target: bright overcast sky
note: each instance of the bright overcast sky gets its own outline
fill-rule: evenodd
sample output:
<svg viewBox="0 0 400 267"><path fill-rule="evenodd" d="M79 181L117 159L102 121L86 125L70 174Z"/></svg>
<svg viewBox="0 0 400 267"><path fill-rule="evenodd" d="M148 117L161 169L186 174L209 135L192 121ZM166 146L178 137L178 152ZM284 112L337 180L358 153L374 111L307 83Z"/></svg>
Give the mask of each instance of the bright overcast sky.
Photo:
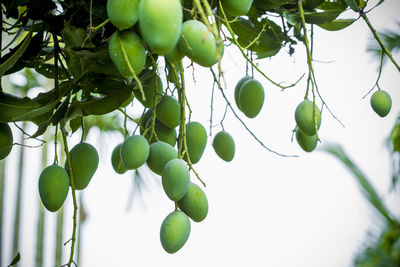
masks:
<svg viewBox="0 0 400 267"><path fill-rule="evenodd" d="M234 266L309 267L351 266L355 253L367 236L367 230L375 229L376 221L352 176L335 158L317 150L310 154L303 152L295 141L291 144L291 130L295 127L294 110L304 97L306 85L304 79L295 87L282 91L255 72L255 78L262 82L266 95L263 109L257 118L248 119L239 113L249 127L268 147L285 154L299 154L299 158L284 158L268 152L251 137L229 111L224 122L225 130L231 133L236 143L236 154L233 162L227 163L219 159L213 151L210 137L203 159L194 166L208 186L204 190L209 200L209 215L202 223L191 223L192 229L189 239L183 248L174 255L167 254L160 245L159 234L161 222L175 208L160 186L160 177L143 176L148 186L141 196L136 196L132 208L127 212L128 199L132 189L132 171L118 176L111 167L110 157L112 149L123 140L121 135L115 134L99 137L97 130L92 131L87 141L98 147L101 160L100 165L88 188L84 190L84 202L89 217L82 227L82 241L81 266L163 266L167 267ZM399 91L400 75L389 62L385 65L380 84L381 88L391 93L393 104L391 113L382 119L373 112L367 99L361 98L375 83L379 62L365 51L371 35L364 21L360 20L342 32L327 32L315 26L314 66L320 92L332 111L344 123L345 129L324 109L320 134L322 145L332 142L341 144L372 181L381 195L388 195L390 176L390 162L384 139L388 136L399 112L400 95ZM21 240L21 266L33 266L35 247L34 235L37 218L37 179L40 173L38 158L39 149L28 149L27 160L30 165L25 174ZM210 105L212 77L208 70L195 64L194 75L197 83L192 82L192 68L187 69L186 76L188 98L193 111L192 120L201 122L209 132ZM293 57L288 56L286 48L276 57L258 62L261 69L276 82L292 83L306 71L305 49L299 44ZM226 49L222 64L226 83L226 93L233 104L234 85L245 73L245 62L236 48L232 46ZM400 9L399 1L389 0L368 15L378 30L389 29L400 30L396 23ZM5 237L10 241L12 219L16 176L17 148L11 155L6 186L7 191ZM56 215L46 212L46 267L53 266L55 221ZM72 228L72 202L69 196L66 206L64 241L70 239ZM225 107L220 91L215 90L214 125L222 118ZM385 198L390 208L399 216L399 199ZM11 249L5 246L4 251L7 261L11 258ZM79 141L79 134L75 134L70 143L71 147ZM65 263L69 254L69 243L63 251ZM222 128L214 127L213 135ZM191 180L197 182L193 174Z"/></svg>

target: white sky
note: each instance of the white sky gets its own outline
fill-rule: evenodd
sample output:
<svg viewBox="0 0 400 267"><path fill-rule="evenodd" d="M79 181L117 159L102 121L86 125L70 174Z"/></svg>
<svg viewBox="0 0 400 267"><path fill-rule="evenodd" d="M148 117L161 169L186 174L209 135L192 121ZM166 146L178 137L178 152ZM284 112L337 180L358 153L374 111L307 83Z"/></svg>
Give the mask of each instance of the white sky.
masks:
<svg viewBox="0 0 400 267"><path fill-rule="evenodd" d="M88 188L83 191L88 218L82 228L83 237L81 266L188 266L222 266L324 267L351 266L353 257L376 222L354 179L338 160L318 150L310 154L304 153L295 142L290 143L291 131L295 126L294 110L305 94L305 79L296 86L283 92L256 73L255 77L263 84L266 95L263 109L255 119L248 119L238 112L253 132L268 146L282 153L299 154L300 158L284 158L268 152L260 146L229 112L223 126L235 138L236 154L233 162L227 163L218 158L212 148L210 138L202 159L195 167L208 186L204 189L210 205L208 217L201 223L191 223L192 229L189 239L183 248L174 255L167 254L159 242L159 232L162 221L175 207L164 193L157 177L147 176L149 190L144 192L142 201L137 197L130 212L125 211L132 188L132 171L120 176L113 172L110 160L112 148L123 140L119 134L112 134L100 139L97 130L92 131L87 141L98 147L101 160L100 165ZM366 53L367 42L371 35L364 22L359 20L343 32L327 32L315 27L315 42L314 59L330 63L314 63L318 84L325 101L346 126L342 128L327 111L323 112L320 133L322 145L332 142L340 143L371 180L381 195L388 195L390 176L389 154L384 144L399 112L400 95L398 89L400 82L400 75L390 62L385 65L380 84L381 88L391 93L393 105L391 113L382 120L370 108L369 99L360 99L375 83L379 62ZM40 172L39 149L28 149L26 161L30 165L25 171L25 177L21 237L21 266L33 266L38 195L37 182ZM204 124L208 132L212 76L208 70L195 65L196 85L191 81L192 69L187 70L187 94L193 111L192 119ZM307 71L304 47L297 45L295 55L290 58L284 50L276 57L258 62L262 70L276 81L292 83ZM6 263L11 262L11 228L17 176L16 169L18 148L14 148L7 165L5 221L5 243L2 247ZM227 84L226 93L233 104L234 85L245 73L245 63L236 48L226 48L222 66ZM396 25L400 8L399 1L388 1L368 15L377 29L399 29ZM54 236L56 214L46 212L46 267L54 266ZM64 241L70 239L72 228L72 202L69 195L66 206ZM215 90L214 124L222 117L225 106L220 92ZM385 198L389 207L399 216L399 199L392 196ZM75 134L70 143L70 148L78 142L79 134ZM69 255L69 244L63 251L64 263ZM221 128L213 128L214 135ZM196 176L190 178L197 183Z"/></svg>

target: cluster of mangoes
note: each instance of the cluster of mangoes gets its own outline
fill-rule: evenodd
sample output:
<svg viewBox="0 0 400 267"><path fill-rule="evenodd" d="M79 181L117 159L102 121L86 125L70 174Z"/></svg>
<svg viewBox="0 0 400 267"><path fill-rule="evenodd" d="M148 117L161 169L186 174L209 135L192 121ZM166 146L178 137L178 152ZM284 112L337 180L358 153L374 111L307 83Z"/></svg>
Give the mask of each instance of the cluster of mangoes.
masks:
<svg viewBox="0 0 400 267"><path fill-rule="evenodd" d="M46 209L52 212L59 210L65 201L69 191L69 188L72 183L70 179L73 177L73 183L76 190L84 190L88 185L97 169L99 161L99 157L96 149L88 143L82 142L73 147L69 153L70 155L70 159L71 169L68 160L67 160L64 168L56 164L51 165L47 167L41 172L38 183L39 193L42 202Z"/></svg>
<svg viewBox="0 0 400 267"><path fill-rule="evenodd" d="M303 150L307 152L311 152L316 148L317 144L317 131L320 127L321 121L321 114L319 108L312 102L308 100L304 100L297 106L295 111L296 131L296 139L298 143Z"/></svg>

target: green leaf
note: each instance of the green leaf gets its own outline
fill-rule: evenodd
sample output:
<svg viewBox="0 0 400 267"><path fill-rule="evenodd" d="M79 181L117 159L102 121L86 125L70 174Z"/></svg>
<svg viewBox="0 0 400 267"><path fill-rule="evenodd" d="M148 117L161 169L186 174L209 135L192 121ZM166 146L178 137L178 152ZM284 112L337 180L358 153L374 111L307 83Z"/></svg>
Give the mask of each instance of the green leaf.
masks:
<svg viewBox="0 0 400 267"><path fill-rule="evenodd" d="M55 77L55 69L54 64L44 63L42 64L41 64L35 68L35 71L49 79L54 79ZM59 67L58 76L59 80L66 80L67 78L67 77L64 71L62 71Z"/></svg>
<svg viewBox="0 0 400 267"><path fill-rule="evenodd" d="M345 0L348 6L354 11L358 13L359 9L360 1L358 0Z"/></svg>
<svg viewBox="0 0 400 267"><path fill-rule="evenodd" d="M100 115L108 113L113 111L119 108L124 101L129 97L132 91L130 86L126 86L118 90L116 90L112 93L108 95L99 97L94 96L90 96L87 100L72 103L68 112L68 117L79 115L81 116L94 115Z"/></svg>
<svg viewBox="0 0 400 267"><path fill-rule="evenodd" d="M17 264L20 260L20 254L18 251L17 254L12 261L7 267L13 266Z"/></svg>
<svg viewBox="0 0 400 267"><path fill-rule="evenodd" d="M342 10L342 11L346 10L348 6L345 0L337 0L335 1L326 1L318 7L318 9L327 11L328 10Z"/></svg>
<svg viewBox="0 0 400 267"><path fill-rule="evenodd" d="M321 24L318 24L318 26L326 30L331 31L336 31L341 30L351 25L357 19L338 19L336 20L335 20Z"/></svg>
<svg viewBox="0 0 400 267"><path fill-rule="evenodd" d="M393 147L393 151L396 152L400 152L400 124L396 124L398 125L395 125L391 133L390 138L391 143L392 141Z"/></svg>
<svg viewBox="0 0 400 267"><path fill-rule="evenodd" d="M19 59L24 53L28 47L31 40L33 31L32 30L32 26L31 28L27 35L18 48L14 50L12 55L5 61L1 63L0 68L0 77L1 77L11 68L17 63Z"/></svg>
<svg viewBox="0 0 400 267"><path fill-rule="evenodd" d="M72 133L76 132L78 130L81 125L81 123L82 117L76 117L74 118L69 121L70 127L72 131Z"/></svg>
<svg viewBox="0 0 400 267"><path fill-rule="evenodd" d="M65 43L65 47L67 48L74 49L89 48L93 48L95 47L92 43L89 37L89 35L85 30L81 28L77 28L71 25L66 22L64 22L64 28L61 33L64 41Z"/></svg>
<svg viewBox="0 0 400 267"><path fill-rule="evenodd" d="M329 11L317 12L304 12L305 19L306 23L313 24L321 24L326 23L332 21L338 17L343 11L341 10L327 10Z"/></svg>
<svg viewBox="0 0 400 267"><path fill-rule="evenodd" d="M342 162L354 176L356 180L361 188L363 194L369 202L381 216L387 220L390 224L397 223L395 219L390 213L377 193L373 186L368 179L363 173L352 161L347 155L344 151L342 147L338 145L331 145L322 149L334 156Z"/></svg>

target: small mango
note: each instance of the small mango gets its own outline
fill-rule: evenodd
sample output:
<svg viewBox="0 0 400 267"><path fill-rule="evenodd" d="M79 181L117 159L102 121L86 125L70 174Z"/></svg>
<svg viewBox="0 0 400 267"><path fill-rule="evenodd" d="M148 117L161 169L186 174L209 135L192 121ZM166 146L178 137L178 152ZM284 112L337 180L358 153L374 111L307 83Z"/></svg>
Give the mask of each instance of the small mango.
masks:
<svg viewBox="0 0 400 267"><path fill-rule="evenodd" d="M189 238L191 228L190 221L186 214L181 211L176 210L171 213L163 220L160 231L160 239L162 246L166 252L172 254L176 252L181 249Z"/></svg>
<svg viewBox="0 0 400 267"><path fill-rule="evenodd" d="M192 164L196 164L201 158L205 149L207 142L207 133L203 125L198 122L190 122L186 124L186 141L190 160ZM186 161L186 156L184 158Z"/></svg>
<svg viewBox="0 0 400 267"><path fill-rule="evenodd" d="M140 135L133 135L124 140L121 149L121 157L123 164L126 169L136 169L143 165L146 161L148 157L149 153L149 145L147 139Z"/></svg>
<svg viewBox="0 0 400 267"><path fill-rule="evenodd" d="M132 27L138 20L138 16L139 6L140 0L107 0L107 7L106 11L111 23L115 26L120 30L128 29Z"/></svg>
<svg viewBox="0 0 400 267"><path fill-rule="evenodd" d="M225 12L232 16L241 16L246 15L249 11L252 4L253 0L222 0L222 5Z"/></svg>
<svg viewBox="0 0 400 267"><path fill-rule="evenodd" d="M176 150L169 144L162 141L158 141L150 145L150 149L149 156L146 162L147 162L148 167L155 173L161 176L163 167L171 160L177 158L178 154Z"/></svg>
<svg viewBox="0 0 400 267"><path fill-rule="evenodd" d="M231 162L234 157L235 151L235 145L234 141L232 137L228 132L224 131L219 131L215 136L212 144L215 151L219 157L225 161L229 162L230 160Z"/></svg>
<svg viewBox="0 0 400 267"><path fill-rule="evenodd" d="M208 201L206 196L202 189L197 185L193 183L190 183L187 192L183 198L178 202L178 207L195 222L199 222L205 219L208 213Z"/></svg>
<svg viewBox="0 0 400 267"><path fill-rule="evenodd" d="M124 165L121 158L121 150L122 144L123 143L119 144L113 149L111 159L113 169L119 174L122 174L126 172L127 170Z"/></svg>
<svg viewBox="0 0 400 267"><path fill-rule="evenodd" d="M52 165L45 168L40 175L38 183L39 193L42 202L46 209L52 212L54 212L61 208L68 194L69 188L69 178L68 174L65 169L57 165Z"/></svg>
<svg viewBox="0 0 400 267"><path fill-rule="evenodd" d="M306 152L310 152L314 150L316 148L317 144L317 139L316 134L311 136L304 134L298 127L296 130L296 138L297 142L302 149Z"/></svg>
<svg viewBox="0 0 400 267"><path fill-rule="evenodd" d="M295 111L295 119L297 126L301 129L304 134L311 136L315 134L316 134L315 124L314 117L314 103L308 100L303 100L297 107ZM321 122L321 116L319 108L315 105L315 112L317 124L317 128L319 129Z"/></svg>
<svg viewBox="0 0 400 267"><path fill-rule="evenodd" d="M377 90L379 91L374 92L372 96L371 95L370 103L372 108L380 117L384 117L390 112L392 104L391 96L385 91L381 90Z"/></svg>
<svg viewBox="0 0 400 267"><path fill-rule="evenodd" d="M166 194L170 199L174 201L178 201L183 198L186 193L188 189L190 177L189 170L185 162L181 159L172 159L163 167L161 177L162 175L162 183L164 190Z"/></svg>
<svg viewBox="0 0 400 267"><path fill-rule="evenodd" d="M179 103L176 99L171 96L166 95L162 97L162 98L156 109L156 115L157 119L170 129L172 129L176 127L180 124L181 108Z"/></svg>
<svg viewBox="0 0 400 267"><path fill-rule="evenodd" d="M238 97L239 103L240 108L245 115L250 118L256 117L261 110L264 102L264 91L263 87L260 82L254 79L249 79L244 82L240 88Z"/></svg>

